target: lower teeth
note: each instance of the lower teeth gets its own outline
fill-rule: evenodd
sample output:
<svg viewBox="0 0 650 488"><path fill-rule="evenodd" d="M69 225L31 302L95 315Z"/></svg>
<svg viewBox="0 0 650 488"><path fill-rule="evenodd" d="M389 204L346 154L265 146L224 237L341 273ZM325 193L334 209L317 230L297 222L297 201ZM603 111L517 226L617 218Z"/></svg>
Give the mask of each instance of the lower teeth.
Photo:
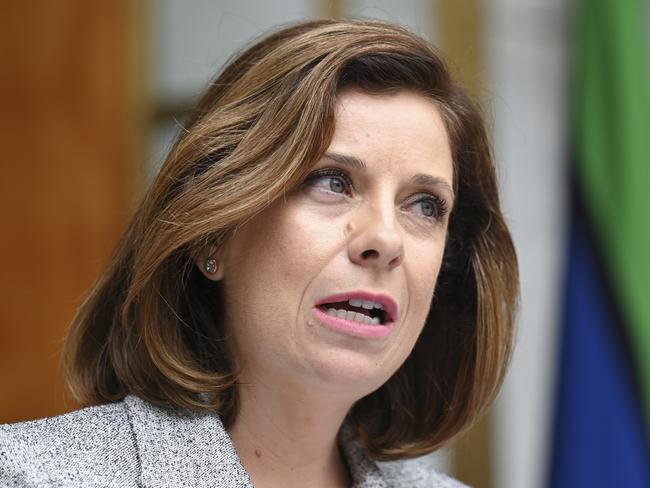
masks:
<svg viewBox="0 0 650 488"><path fill-rule="evenodd" d="M379 325L380 321L379 317L372 318L366 315L356 312L347 310L328 308L326 311L328 315L339 318L343 319L357 322L367 324Z"/></svg>

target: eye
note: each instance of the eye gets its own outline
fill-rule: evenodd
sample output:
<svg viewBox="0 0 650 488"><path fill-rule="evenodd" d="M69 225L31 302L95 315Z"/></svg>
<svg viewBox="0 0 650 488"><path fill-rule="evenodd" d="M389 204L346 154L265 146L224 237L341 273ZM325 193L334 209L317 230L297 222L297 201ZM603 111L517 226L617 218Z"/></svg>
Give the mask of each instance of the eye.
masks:
<svg viewBox="0 0 650 488"><path fill-rule="evenodd" d="M445 201L437 196L429 195L416 195L406 206L424 218L438 222L442 221L447 213L447 205Z"/></svg>
<svg viewBox="0 0 650 488"><path fill-rule="evenodd" d="M349 177L343 172L337 169L331 168L328 168L316 171L307 177L303 184L323 191L335 194L351 194L352 185Z"/></svg>

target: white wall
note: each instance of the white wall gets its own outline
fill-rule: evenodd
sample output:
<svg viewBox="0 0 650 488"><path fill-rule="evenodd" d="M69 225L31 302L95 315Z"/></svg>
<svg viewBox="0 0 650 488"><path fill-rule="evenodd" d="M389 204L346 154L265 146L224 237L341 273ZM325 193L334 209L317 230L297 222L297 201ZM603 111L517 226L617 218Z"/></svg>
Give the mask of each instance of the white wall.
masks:
<svg viewBox="0 0 650 488"><path fill-rule="evenodd" d="M317 2L306 0L245 1L231 0L158 0L152 12L156 17L154 21L154 39L155 79L154 92L159 97L184 99L201 91L230 56L272 27L315 16L319 13Z"/></svg>
<svg viewBox="0 0 650 488"><path fill-rule="evenodd" d="M173 106L192 103L231 56L270 29L284 24L318 16L321 12L319 2L308 0L239 1L235 0L159 0L151 3L152 17L149 44L151 49L153 102L159 106ZM166 155L173 139L180 128L178 120L161 121L153 130L149 153L150 168L154 171Z"/></svg>
<svg viewBox="0 0 650 488"><path fill-rule="evenodd" d="M487 63L492 111L494 116L494 144L500 168L503 203L518 252L521 277L521 308L518 324L518 339L511 368L495 410L496 486L501 488L542 487L545 482L555 389L557 334L559 324L568 208L567 202L569 157L566 139L566 102L567 0L491 0L487 12Z"/></svg>
<svg viewBox="0 0 650 488"><path fill-rule="evenodd" d="M437 29L436 14L436 1L410 0L346 0L344 12L346 16L355 17L380 19L400 24L406 26L411 30L431 42L435 42Z"/></svg>

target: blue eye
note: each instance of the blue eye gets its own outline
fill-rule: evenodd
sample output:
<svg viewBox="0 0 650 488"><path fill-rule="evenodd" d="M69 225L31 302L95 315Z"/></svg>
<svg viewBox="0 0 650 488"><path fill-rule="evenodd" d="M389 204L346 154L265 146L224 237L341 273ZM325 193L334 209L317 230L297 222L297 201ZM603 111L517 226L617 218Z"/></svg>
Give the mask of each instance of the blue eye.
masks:
<svg viewBox="0 0 650 488"><path fill-rule="evenodd" d="M435 208L432 202L425 200L422 201L418 203L422 204L421 205L421 210L423 214L424 215L428 217L434 216Z"/></svg>
<svg viewBox="0 0 650 488"><path fill-rule="evenodd" d="M313 186L332 193L339 194L343 194L350 193L352 186L348 176L340 170L329 168L314 172L308 176L304 183L306 185Z"/></svg>
<svg viewBox="0 0 650 488"><path fill-rule="evenodd" d="M333 177L329 177L329 184L330 190L336 193L343 193L345 190L345 182L343 181L339 178Z"/></svg>
<svg viewBox="0 0 650 488"><path fill-rule="evenodd" d="M425 218L437 221L442 221L447 212L447 207L446 202L438 197L428 195L417 199L410 204L410 208L420 209L415 211L420 214Z"/></svg>

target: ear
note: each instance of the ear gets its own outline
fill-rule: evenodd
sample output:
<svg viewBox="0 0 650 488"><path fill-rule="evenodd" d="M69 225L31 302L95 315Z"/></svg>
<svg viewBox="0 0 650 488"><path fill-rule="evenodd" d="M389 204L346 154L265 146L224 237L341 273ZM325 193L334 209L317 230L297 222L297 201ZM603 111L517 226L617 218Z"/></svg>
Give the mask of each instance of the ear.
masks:
<svg viewBox="0 0 650 488"><path fill-rule="evenodd" d="M221 281L224 277L224 267L222 259L222 253L213 246L211 246L203 253L194 258L194 262L197 267L206 278L212 281Z"/></svg>

